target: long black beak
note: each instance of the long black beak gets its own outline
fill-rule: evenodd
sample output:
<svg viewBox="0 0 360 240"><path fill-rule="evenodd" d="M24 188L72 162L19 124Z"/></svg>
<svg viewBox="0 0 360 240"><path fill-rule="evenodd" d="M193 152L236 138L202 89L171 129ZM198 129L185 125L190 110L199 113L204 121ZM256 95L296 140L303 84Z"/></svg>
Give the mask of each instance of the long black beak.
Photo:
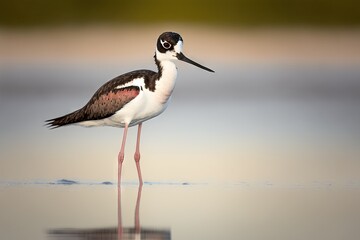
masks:
<svg viewBox="0 0 360 240"><path fill-rule="evenodd" d="M210 72L214 72L214 71L210 69L195 62L188 58L182 53L177 53L176 58L177 56L178 60L180 60L194 65L205 70Z"/></svg>

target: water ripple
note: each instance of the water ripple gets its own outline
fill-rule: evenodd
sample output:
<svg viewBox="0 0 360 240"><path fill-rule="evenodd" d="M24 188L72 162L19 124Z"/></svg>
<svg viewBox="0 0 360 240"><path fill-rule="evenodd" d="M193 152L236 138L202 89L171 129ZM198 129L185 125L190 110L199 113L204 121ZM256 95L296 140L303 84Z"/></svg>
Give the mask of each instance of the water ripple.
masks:
<svg viewBox="0 0 360 240"><path fill-rule="evenodd" d="M360 181L336 182L331 182L313 181L305 183L290 183L282 182L260 181L245 181L223 182L200 182L178 181L145 181L144 184L146 186L201 186L224 187L252 188L289 188L293 189L304 188L313 188L317 189L319 188L323 189L324 188L328 189L333 188L341 188L360 189ZM76 180L68 179L62 178L64 179L50 180L34 180L20 181L4 180L0 180L0 186L6 186L10 187L15 186L32 186L36 185L51 186L57 185L62 186L117 186L117 182L105 181L94 181ZM123 181L122 184L124 186L138 186L138 181Z"/></svg>

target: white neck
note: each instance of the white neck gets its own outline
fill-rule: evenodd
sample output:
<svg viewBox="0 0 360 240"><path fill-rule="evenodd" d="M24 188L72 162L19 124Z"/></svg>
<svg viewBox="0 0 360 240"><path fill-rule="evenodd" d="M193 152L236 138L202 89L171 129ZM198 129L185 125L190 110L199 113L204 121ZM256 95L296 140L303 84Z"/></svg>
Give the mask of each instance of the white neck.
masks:
<svg viewBox="0 0 360 240"><path fill-rule="evenodd" d="M177 69L175 63L169 60L164 60L160 61L160 66L161 76L156 85L158 87L160 91L171 92L175 86L175 84L177 76Z"/></svg>

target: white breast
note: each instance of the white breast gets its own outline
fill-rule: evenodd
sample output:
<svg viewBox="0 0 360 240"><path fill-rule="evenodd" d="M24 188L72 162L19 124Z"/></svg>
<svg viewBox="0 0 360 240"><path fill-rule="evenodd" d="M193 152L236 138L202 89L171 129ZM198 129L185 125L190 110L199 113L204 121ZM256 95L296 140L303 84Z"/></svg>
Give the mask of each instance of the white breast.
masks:
<svg viewBox="0 0 360 240"><path fill-rule="evenodd" d="M156 81L155 91L151 91L145 87L144 78L136 79L135 78L132 82L120 87L135 86L139 86L142 90L139 95L124 107L106 121L106 125L117 126L125 127L123 126L127 123L132 126L152 118L160 114L165 110L167 106L175 85L177 75L177 71L176 67L174 63L170 61L162 61L161 65L163 69L161 78Z"/></svg>

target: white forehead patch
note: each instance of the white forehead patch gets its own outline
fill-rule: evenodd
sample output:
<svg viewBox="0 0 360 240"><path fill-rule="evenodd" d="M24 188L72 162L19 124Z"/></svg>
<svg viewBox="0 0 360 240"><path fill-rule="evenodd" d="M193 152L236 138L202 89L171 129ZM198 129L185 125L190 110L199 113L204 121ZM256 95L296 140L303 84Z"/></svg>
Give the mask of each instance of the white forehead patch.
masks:
<svg viewBox="0 0 360 240"><path fill-rule="evenodd" d="M182 52L183 46L183 41L181 40L180 39L174 47L175 52L179 53Z"/></svg>

